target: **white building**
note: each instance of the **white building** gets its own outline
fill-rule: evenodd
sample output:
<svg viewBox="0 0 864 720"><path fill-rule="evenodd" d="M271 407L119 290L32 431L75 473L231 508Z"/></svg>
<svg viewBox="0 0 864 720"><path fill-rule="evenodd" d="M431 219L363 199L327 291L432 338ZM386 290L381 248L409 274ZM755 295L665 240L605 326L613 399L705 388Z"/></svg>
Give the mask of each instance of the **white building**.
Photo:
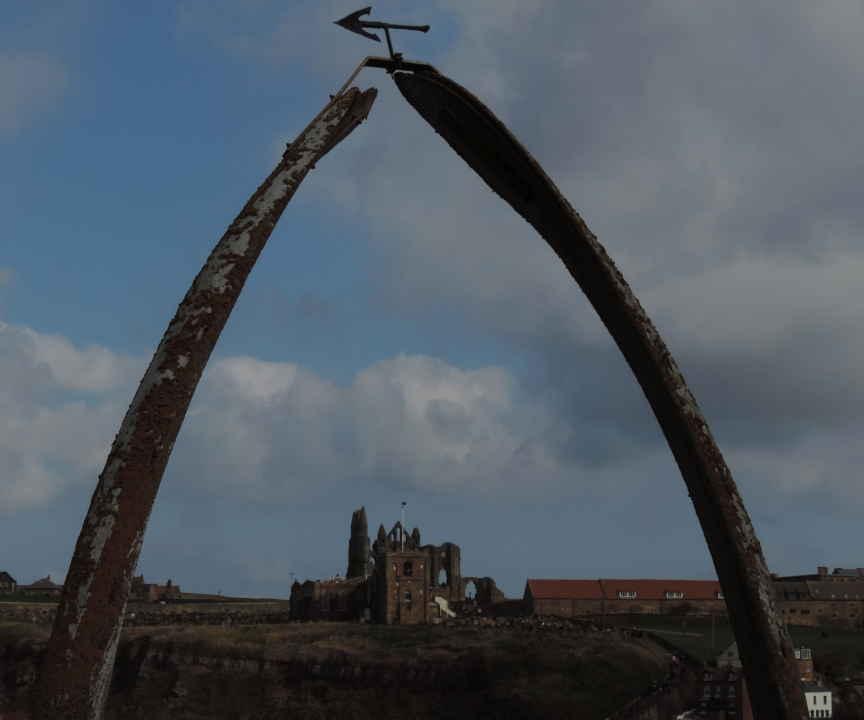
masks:
<svg viewBox="0 0 864 720"><path fill-rule="evenodd" d="M734 642L729 648L717 657L717 667L730 666L736 668L741 668L742 666L738 649L737 642Z"/></svg>
<svg viewBox="0 0 864 720"><path fill-rule="evenodd" d="M821 682L803 682L802 685L804 689L808 712L811 718L832 718L832 694L829 688Z"/></svg>

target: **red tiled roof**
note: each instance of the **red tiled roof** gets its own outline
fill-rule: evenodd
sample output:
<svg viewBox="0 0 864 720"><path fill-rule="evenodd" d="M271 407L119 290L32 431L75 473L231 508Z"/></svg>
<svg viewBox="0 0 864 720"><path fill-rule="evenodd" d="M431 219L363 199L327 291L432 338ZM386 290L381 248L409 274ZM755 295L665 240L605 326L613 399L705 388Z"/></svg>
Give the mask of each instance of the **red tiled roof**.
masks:
<svg viewBox="0 0 864 720"><path fill-rule="evenodd" d="M152 585L155 587L157 596L165 595L169 588L166 586L156 585ZM172 585L170 588L172 594L181 594L180 586ZM149 589L149 585L143 587Z"/></svg>
<svg viewBox="0 0 864 720"><path fill-rule="evenodd" d="M619 598L619 592L636 592L635 599L667 600L666 593L670 592L683 593L682 600L699 600L716 599L716 593L721 592L721 587L719 581L674 580L640 579L636 580L603 579L599 580L605 591L606 597L614 599Z"/></svg>
<svg viewBox="0 0 864 720"><path fill-rule="evenodd" d="M603 599L603 593L598 580L547 580L529 579L527 583L530 587L532 596L537 599Z"/></svg>
<svg viewBox="0 0 864 720"><path fill-rule="evenodd" d="M635 592L635 599L667 600L666 592L683 593L681 600L699 600L716 599L717 593L722 591L719 581L638 579L634 580L607 579L591 580L545 580L529 579L528 583L533 597L537 599L618 599L620 592Z"/></svg>

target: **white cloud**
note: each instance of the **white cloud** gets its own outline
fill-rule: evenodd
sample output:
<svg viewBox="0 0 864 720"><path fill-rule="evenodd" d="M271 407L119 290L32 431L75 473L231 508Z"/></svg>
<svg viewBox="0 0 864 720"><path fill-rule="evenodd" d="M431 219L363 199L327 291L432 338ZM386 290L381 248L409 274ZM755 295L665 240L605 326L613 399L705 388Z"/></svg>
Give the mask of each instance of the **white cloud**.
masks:
<svg viewBox="0 0 864 720"><path fill-rule="evenodd" d="M93 482L102 468L110 446L137 381L143 372L145 359L128 357L94 345L83 351L78 350L62 337L42 335L30 329L0 323L0 481L0 514L7 514L45 505L72 486ZM87 401L68 398L70 393L87 393Z"/></svg>
<svg viewBox="0 0 864 720"><path fill-rule="evenodd" d="M7 135L16 133L30 121L51 107L69 88L72 82L72 73L61 61L44 52L8 51L0 52L0 97L4 98L0 106L0 135Z"/></svg>
<svg viewBox="0 0 864 720"><path fill-rule="evenodd" d="M15 272L10 268L0 266L0 293L1 293L14 287L15 279Z"/></svg>
<svg viewBox="0 0 864 720"><path fill-rule="evenodd" d="M742 257L728 264L716 264L687 276L676 278L644 294L644 301L663 322L672 328L678 344L694 344L707 353L777 355L812 337L822 335L834 348L837 362L845 363L852 359L857 367L864 361L864 295L860 291L864 267L864 253L840 250L818 259ZM808 347L798 347L799 357L807 354ZM824 343L820 352L828 350Z"/></svg>
<svg viewBox="0 0 864 720"><path fill-rule="evenodd" d="M171 476L182 482L258 499L281 500L312 491L320 484L349 482L364 478L408 485L432 491L476 494L492 491L509 495L546 490L576 470L559 460L555 451L565 432L559 418L540 406L513 400L513 375L504 368L461 370L432 357L401 355L393 360L377 362L360 371L348 387L338 387L294 365L238 358L216 361L204 377L172 458ZM247 381L254 375L275 378L282 386L263 403L261 388Z"/></svg>
<svg viewBox="0 0 864 720"><path fill-rule="evenodd" d="M27 327L20 330L30 342L26 352L35 366L43 365L49 368L59 387L65 390L100 392L109 391L128 384L141 372L141 360L113 352L107 348L93 344L83 351L79 351L62 336L39 334Z"/></svg>

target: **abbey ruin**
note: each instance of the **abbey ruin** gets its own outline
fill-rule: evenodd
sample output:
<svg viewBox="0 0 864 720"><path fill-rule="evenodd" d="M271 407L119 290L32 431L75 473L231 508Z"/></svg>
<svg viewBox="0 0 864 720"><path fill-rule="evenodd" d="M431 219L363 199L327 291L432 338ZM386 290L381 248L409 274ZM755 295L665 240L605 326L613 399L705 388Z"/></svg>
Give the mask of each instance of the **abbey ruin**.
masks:
<svg viewBox="0 0 864 720"><path fill-rule="evenodd" d="M365 508L361 507L352 516L348 549L348 566L345 578L337 575L327 580L308 580L303 583L295 582L291 589L291 616L302 621L360 621L382 623L415 624L435 623L452 616L467 604L490 609L493 603L503 601L504 596L491 578L462 576L459 546L449 542L438 545L422 545L419 529L415 527L409 535L399 521L388 534L381 524L375 540L370 546ZM466 591L473 582L476 592L474 599L466 598Z"/></svg>

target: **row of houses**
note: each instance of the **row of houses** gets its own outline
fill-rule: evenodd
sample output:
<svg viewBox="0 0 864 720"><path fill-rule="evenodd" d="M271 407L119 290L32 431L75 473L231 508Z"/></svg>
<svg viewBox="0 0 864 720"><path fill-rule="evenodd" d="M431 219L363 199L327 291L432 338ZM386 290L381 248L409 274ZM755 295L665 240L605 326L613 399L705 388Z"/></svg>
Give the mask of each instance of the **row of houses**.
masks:
<svg viewBox="0 0 864 720"><path fill-rule="evenodd" d="M63 587L53 582L50 575L29 585L20 585L7 571L0 571L0 595L49 596L60 596ZM166 585L162 586L152 583L145 583L142 576L135 576L133 580L128 600L135 601L157 601L178 599L182 597L179 586L172 585L172 580L168 580Z"/></svg>
<svg viewBox="0 0 864 720"><path fill-rule="evenodd" d="M728 615L721 585L716 581L639 579L634 580L602 579L594 580L555 580L529 579L526 583L523 599L523 612L527 614L550 615L569 617L607 614L685 614Z"/></svg>
<svg viewBox="0 0 864 720"><path fill-rule="evenodd" d="M217 602L264 602L273 600L266 598L251 598L227 597L220 594L186 593L170 579L163 585L146 582L143 575L133 577L128 597L128 602L196 602L200 603ZM52 582L50 575L30 585L19 585L8 572L0 571L0 595L49 596L61 596L62 586Z"/></svg>
<svg viewBox="0 0 864 720"><path fill-rule="evenodd" d="M737 643L733 644L716 659L716 667L704 666L695 679L696 708L676 717L680 720L695 718L707 720L753 720L746 682L741 667ZM820 676L814 672L814 668L811 649L795 645L794 650L806 703L808 718L832 718L838 705L846 711L845 717L854 716L864 716L864 685L848 685L841 688L835 688L823 682Z"/></svg>
<svg viewBox="0 0 864 720"><path fill-rule="evenodd" d="M31 596L59 596L62 590L62 586L56 584L51 581L50 574L45 578L40 579L29 585L19 585L15 579L6 571L0 571L0 595L11 595L15 594Z"/></svg>
<svg viewBox="0 0 864 720"><path fill-rule="evenodd" d="M637 579L626 580L600 578L595 580L558 580L528 579L522 601L522 613L571 617L605 614L677 614L728 615L721 585L715 581ZM776 607L789 625L806 625L864 629L864 568L849 569L835 568L830 574L827 567L819 567L814 574L781 577L775 574L772 578Z"/></svg>

